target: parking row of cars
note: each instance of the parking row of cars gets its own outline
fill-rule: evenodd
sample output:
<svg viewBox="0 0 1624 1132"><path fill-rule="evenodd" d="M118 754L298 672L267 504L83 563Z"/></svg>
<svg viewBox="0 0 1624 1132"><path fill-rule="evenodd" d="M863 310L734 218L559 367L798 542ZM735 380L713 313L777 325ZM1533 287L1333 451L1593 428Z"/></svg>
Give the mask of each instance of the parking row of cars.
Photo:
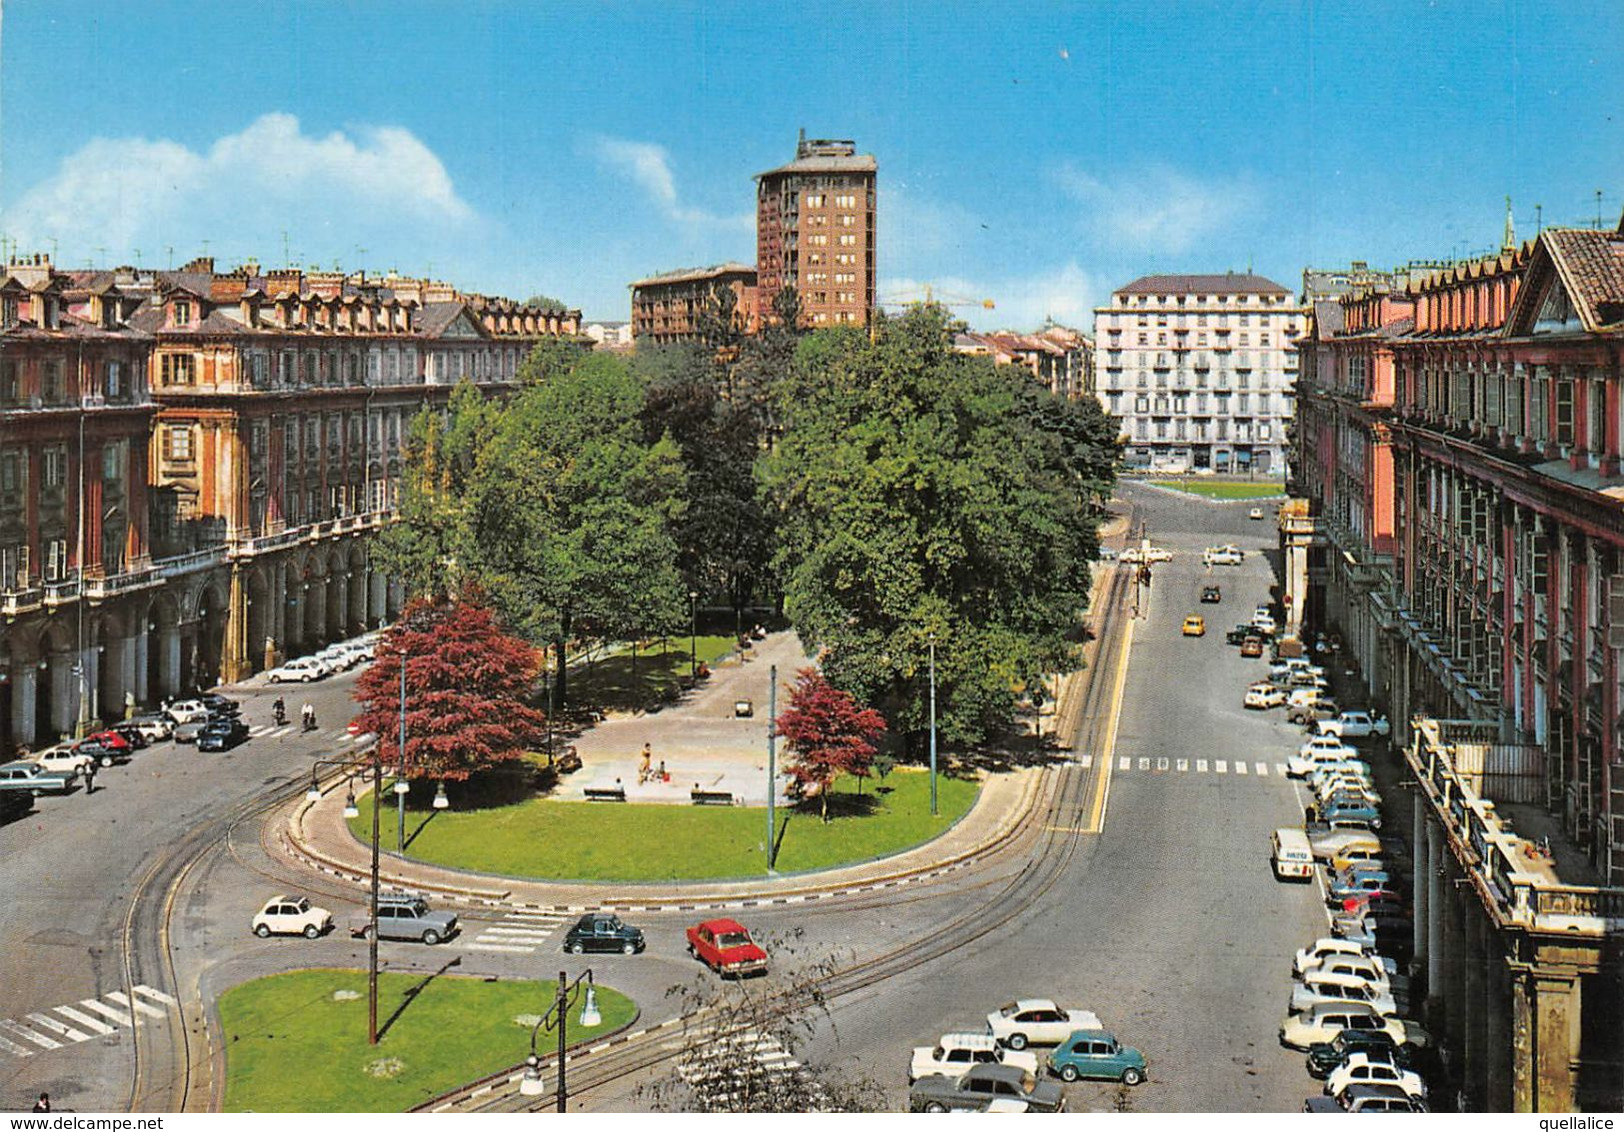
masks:
<svg viewBox="0 0 1624 1132"><path fill-rule="evenodd" d="M909 1066L910 1112L985 1111L1058 1112L1065 1108L1064 1092L1051 1078L1070 1083L1084 1078L1114 1080L1133 1086L1146 1080L1147 1062L1140 1050L1121 1044L1092 1011L1062 1007L1048 999L1020 999L988 1014L985 1030L947 1033L933 1046L914 1047ZM1028 1049L1036 1044L1055 1047L1041 1060Z"/></svg>
<svg viewBox="0 0 1624 1132"><path fill-rule="evenodd" d="M291 660L268 671L266 676L268 683L311 683L351 669L372 659L378 634L373 631L353 640L333 644L312 655Z"/></svg>
<svg viewBox="0 0 1624 1132"><path fill-rule="evenodd" d="M1427 1111L1427 1086L1419 1065L1431 1052L1431 1036L1409 1017L1414 1000L1405 968L1414 949L1410 913L1402 876L1409 856L1401 840L1381 834L1383 800L1363 750L1353 744L1388 734L1387 720L1362 708L1323 713L1330 705L1323 671L1300 657L1276 662L1266 686L1303 693L1305 739L1286 763L1288 775L1303 779L1311 793L1303 827L1276 830L1271 840L1274 869L1278 877L1320 884L1331 920L1331 933L1298 951L1292 960L1294 984L1279 1032L1281 1045L1304 1051L1309 1076L1323 1082L1321 1093L1304 1101L1304 1112Z"/></svg>

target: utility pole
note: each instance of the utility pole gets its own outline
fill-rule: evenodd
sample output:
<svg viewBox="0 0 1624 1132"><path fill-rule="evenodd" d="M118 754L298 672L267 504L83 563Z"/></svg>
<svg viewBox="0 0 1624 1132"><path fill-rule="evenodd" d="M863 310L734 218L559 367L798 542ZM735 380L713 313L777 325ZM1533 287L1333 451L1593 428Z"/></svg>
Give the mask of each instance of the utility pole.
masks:
<svg viewBox="0 0 1624 1132"><path fill-rule="evenodd" d="M768 875L774 874L775 852L775 798L776 768L775 763L777 666L773 664L770 668L769 705L767 741L768 760L767 791L767 845L766 850Z"/></svg>

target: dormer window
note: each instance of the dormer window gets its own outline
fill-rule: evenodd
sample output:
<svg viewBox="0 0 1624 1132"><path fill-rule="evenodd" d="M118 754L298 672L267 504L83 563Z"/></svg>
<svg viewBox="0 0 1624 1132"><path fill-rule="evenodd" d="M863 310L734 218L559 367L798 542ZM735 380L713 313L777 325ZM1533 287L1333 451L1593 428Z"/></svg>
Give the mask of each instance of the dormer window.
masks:
<svg viewBox="0 0 1624 1132"><path fill-rule="evenodd" d="M173 305L174 316L174 325L179 326L189 326L192 321L192 303L188 300L176 300Z"/></svg>

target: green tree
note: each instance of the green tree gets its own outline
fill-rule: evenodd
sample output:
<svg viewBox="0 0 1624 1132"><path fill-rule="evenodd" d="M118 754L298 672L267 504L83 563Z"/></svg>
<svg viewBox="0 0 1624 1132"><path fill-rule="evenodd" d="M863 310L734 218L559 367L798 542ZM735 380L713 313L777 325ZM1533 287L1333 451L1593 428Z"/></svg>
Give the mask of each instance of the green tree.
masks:
<svg viewBox="0 0 1624 1132"><path fill-rule="evenodd" d="M683 470L676 444L665 438L649 444L641 433L642 388L621 358L590 353L542 383L527 385L510 401L480 460L470 518L470 551L493 598L512 623L554 648L560 700L567 694L567 646L572 639L617 636L682 624L686 611L670 528L683 515Z"/></svg>
<svg viewBox="0 0 1624 1132"><path fill-rule="evenodd" d="M575 339L558 337L542 339L535 344L519 369L518 380L521 385L540 384L575 367L590 351L586 345Z"/></svg>
<svg viewBox="0 0 1624 1132"><path fill-rule="evenodd" d="M820 331L805 338L777 403L785 425L781 444L762 470L781 526L774 566L784 587L786 609L804 639L823 650L823 666L831 682L883 711L917 749L926 725L927 651L935 634L940 728L949 739L972 743L1010 722L1017 689L1063 663L1066 640L1086 602L1101 485L1090 477L1111 460L1094 454L1093 418L1034 400L1029 376L951 351L945 311L920 306L893 320L877 316L873 338L854 330Z"/></svg>
<svg viewBox="0 0 1624 1132"><path fill-rule="evenodd" d="M537 293L525 300L524 305L541 309L550 312L564 312L568 310L567 305L562 301L543 294Z"/></svg>

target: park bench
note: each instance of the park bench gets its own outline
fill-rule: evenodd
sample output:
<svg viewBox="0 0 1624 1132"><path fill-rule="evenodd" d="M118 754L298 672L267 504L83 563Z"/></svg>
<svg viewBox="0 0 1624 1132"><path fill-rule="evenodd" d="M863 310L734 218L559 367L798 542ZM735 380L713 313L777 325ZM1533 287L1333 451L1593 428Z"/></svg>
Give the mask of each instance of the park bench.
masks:
<svg viewBox="0 0 1624 1132"><path fill-rule="evenodd" d="M696 805L733 805L735 801L733 793L725 791L703 790L696 784L690 793L692 803Z"/></svg>
<svg viewBox="0 0 1624 1132"><path fill-rule="evenodd" d="M624 787L618 784L613 787L588 787L584 789L584 797L590 801L603 801L626 802L626 793Z"/></svg>

